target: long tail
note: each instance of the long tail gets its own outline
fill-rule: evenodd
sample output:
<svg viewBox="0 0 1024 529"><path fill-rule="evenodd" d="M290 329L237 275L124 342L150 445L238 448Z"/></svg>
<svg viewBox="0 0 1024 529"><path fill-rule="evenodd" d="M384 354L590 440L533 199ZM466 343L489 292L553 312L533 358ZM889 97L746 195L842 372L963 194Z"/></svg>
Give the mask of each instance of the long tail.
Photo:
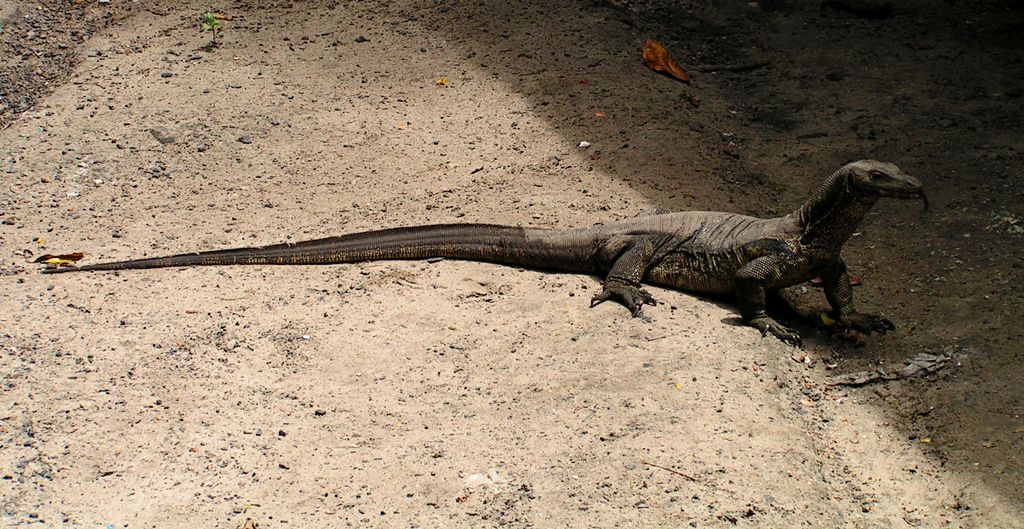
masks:
<svg viewBox="0 0 1024 529"><path fill-rule="evenodd" d="M532 268L577 272L590 272L595 268L596 243L586 230L549 230L482 224L445 224L377 230L295 243L286 243L269 246L230 249L69 267L43 269L43 273L59 273L75 271L101 271L168 267L252 264L329 264L379 260L417 260L435 257L488 262Z"/></svg>

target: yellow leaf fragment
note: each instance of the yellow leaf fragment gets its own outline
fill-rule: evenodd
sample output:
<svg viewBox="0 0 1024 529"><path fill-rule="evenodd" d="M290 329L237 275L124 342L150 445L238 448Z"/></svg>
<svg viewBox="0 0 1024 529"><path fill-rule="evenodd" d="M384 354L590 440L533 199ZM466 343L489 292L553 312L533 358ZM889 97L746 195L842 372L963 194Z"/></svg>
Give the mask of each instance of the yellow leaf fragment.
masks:
<svg viewBox="0 0 1024 529"><path fill-rule="evenodd" d="M68 266L84 258L84 253L80 252L75 252L73 253L56 255L48 254L42 255L33 262L55 266Z"/></svg>
<svg viewBox="0 0 1024 529"><path fill-rule="evenodd" d="M436 80L436 85L440 87L446 87L448 83L448 82L447 78L441 78Z"/></svg>
<svg viewBox="0 0 1024 529"><path fill-rule="evenodd" d="M820 317L821 321L827 326L833 326L836 324L836 320L833 319L826 314L827 313L821 312Z"/></svg>

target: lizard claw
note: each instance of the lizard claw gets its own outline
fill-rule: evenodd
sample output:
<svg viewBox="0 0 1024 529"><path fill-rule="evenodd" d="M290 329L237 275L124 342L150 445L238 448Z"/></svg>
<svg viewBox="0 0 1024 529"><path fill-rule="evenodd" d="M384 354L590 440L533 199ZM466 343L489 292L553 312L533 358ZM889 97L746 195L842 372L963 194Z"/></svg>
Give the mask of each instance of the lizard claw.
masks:
<svg viewBox="0 0 1024 529"><path fill-rule="evenodd" d="M855 330L865 334L869 334L873 332L884 334L888 331L895 330L895 325L888 319L872 314L865 314L855 312L845 317L838 318L840 325L845 328Z"/></svg>
<svg viewBox="0 0 1024 529"><path fill-rule="evenodd" d="M607 300L615 298L631 312L632 316L636 317L640 315L644 305L657 305L657 301L647 291L632 285L615 281L606 281L602 291L594 296L591 301L591 308Z"/></svg>
<svg viewBox="0 0 1024 529"><path fill-rule="evenodd" d="M749 325L761 331L762 337L771 334L786 343L798 347L802 346L802 339L797 331L780 324L770 317L762 316L749 321Z"/></svg>

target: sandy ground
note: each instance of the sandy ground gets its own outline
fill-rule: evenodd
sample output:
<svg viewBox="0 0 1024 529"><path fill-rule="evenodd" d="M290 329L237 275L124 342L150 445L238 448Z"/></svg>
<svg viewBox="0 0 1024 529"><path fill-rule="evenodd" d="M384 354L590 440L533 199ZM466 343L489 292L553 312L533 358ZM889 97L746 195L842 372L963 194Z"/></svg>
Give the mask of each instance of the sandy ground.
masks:
<svg viewBox="0 0 1024 529"><path fill-rule="evenodd" d="M999 2L900 2L894 17L876 21L794 0L770 10L738 2L226 2L212 6L228 16L217 48L196 28L207 3L0 2L7 52L4 74L21 72L25 97L2 109L0 215L0 522L5 526L88 527L275 527L673 527L1011 528L1024 526L1024 355L1021 344L1024 125L1022 11ZM585 225L665 208L727 210L766 216L786 213L834 167L857 157L890 160L927 183L933 209L882 201L846 249L861 309L888 315L899 329L859 346L803 324L807 345L797 350L739 324L734 305L654 288L661 303L636 320L612 303L587 309L599 279L474 263L389 262L319 267L236 267L43 276L30 261L41 253L84 251L89 262L299 240L375 228L438 222L493 222L545 227ZM829 386L834 376L900 362L924 351L952 357L938 374L859 387ZM660 39L694 76L690 86L651 72L639 60L642 42ZM820 290L808 284L790 293L799 306L823 307ZM708 65L768 65L715 74ZM46 45L69 53L46 63ZM38 58L38 78L24 66Z"/></svg>

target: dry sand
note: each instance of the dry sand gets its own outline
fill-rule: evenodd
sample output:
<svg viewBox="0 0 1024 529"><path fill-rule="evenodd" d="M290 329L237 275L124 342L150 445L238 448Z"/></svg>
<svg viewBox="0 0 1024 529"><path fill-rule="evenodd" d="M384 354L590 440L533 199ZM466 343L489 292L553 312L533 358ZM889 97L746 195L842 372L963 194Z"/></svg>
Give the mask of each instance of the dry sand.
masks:
<svg viewBox="0 0 1024 529"><path fill-rule="evenodd" d="M795 1L775 10L718 2L229 2L213 6L228 16L217 48L197 28L202 2L0 2L8 39L67 39L77 60L34 89L31 109L4 115L0 208L0 523L6 526L238 528L249 518L260 527L622 527L1007 528L1024 526L1021 310L1022 55L1019 10L996 2L906 2L891 20L869 20ZM882 201L847 248L860 308L889 315L899 328L860 347L804 325L807 347L797 350L739 324L734 305L653 288L661 304L635 319L614 303L587 308L600 280L474 263L386 262L340 266L234 267L42 276L30 262L38 254L83 250L89 262L300 240L389 226L477 221L547 227L587 225L664 208L726 210L770 217L794 209L821 177L848 159L891 160L927 183L934 207L927 217L914 205ZM949 353L953 361L937 375L854 388L827 386L831 376L903 360L924 351ZM689 86L649 71L639 60L641 43L653 36L677 55L695 79ZM770 65L738 72L701 72L697 66L763 61ZM806 285L791 294L801 305L823 306L820 289ZM30 35L32 17L51 17ZM82 32L72 39L61 17Z"/></svg>

